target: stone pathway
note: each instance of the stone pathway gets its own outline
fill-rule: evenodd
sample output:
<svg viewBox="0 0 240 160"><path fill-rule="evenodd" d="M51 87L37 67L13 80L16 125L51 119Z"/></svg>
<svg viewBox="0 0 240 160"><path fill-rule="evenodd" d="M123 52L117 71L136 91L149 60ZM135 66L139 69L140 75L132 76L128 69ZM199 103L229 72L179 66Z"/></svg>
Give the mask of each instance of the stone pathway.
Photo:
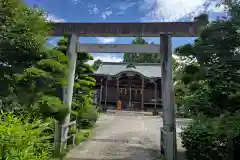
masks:
<svg viewBox="0 0 240 160"><path fill-rule="evenodd" d="M84 145L80 145L71 150L65 158L65 160L154 160L159 159L160 155L160 128L162 125L162 120L160 117L144 116L126 116L102 115L97 123L97 127L96 134L91 140ZM177 142L180 143L180 141ZM178 148L181 149L181 147Z"/></svg>

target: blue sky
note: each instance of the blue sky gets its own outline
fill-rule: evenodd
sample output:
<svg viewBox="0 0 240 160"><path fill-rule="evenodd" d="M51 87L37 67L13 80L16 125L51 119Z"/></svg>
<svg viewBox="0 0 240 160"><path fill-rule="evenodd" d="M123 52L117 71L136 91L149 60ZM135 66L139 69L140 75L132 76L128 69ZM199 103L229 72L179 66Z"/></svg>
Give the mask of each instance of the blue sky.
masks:
<svg viewBox="0 0 240 160"><path fill-rule="evenodd" d="M216 4L221 0L24 0L24 2L30 6L36 4L41 8L45 10L48 14L47 19L52 21L61 22L142 22L165 21L191 21L193 17L198 15L204 12L209 14L211 20L215 19L219 16L223 16L223 6L217 7L216 8ZM81 37L80 39L81 43L100 43L105 44L109 43L120 44L128 44L132 42L133 38L115 37L91 37L87 38ZM123 54L93 53L94 59L100 59L104 61L118 62L122 60ZM173 40L173 49L181 45L193 42L194 38L191 37L187 38L174 37ZM149 42L153 42L156 44L160 44L159 38L144 38ZM58 39L56 37L49 40L49 43L54 45Z"/></svg>

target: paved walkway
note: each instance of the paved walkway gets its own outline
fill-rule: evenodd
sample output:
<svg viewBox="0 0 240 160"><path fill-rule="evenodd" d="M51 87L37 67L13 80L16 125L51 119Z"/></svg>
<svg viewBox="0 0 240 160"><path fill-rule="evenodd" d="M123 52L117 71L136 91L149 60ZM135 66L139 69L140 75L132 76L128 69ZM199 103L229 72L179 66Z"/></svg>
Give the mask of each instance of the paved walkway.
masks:
<svg viewBox="0 0 240 160"><path fill-rule="evenodd" d="M160 155L160 128L162 125L162 118L158 117L148 116L137 116L101 115L99 120L97 123L97 128L96 135L88 142L84 145L79 145L69 152L65 159L66 160L154 160L159 159ZM187 122L181 119L177 121L177 132L180 132L180 126L184 126ZM178 147L181 151L182 150L179 144ZM180 143L180 141L177 142Z"/></svg>

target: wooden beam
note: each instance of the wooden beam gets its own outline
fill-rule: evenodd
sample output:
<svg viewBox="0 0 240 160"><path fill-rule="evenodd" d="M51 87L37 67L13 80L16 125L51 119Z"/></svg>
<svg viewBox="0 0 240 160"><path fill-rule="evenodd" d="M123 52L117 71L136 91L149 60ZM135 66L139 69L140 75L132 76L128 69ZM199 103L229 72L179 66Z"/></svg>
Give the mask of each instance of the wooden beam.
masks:
<svg viewBox="0 0 240 160"><path fill-rule="evenodd" d="M161 34L165 34L169 33L173 36L178 37L192 37L197 36L197 31L199 27L197 22L162 22L140 23L130 23L132 22L124 23L73 23L67 22L69 23L52 23L52 27L53 31L51 34L53 36L61 36L65 35L76 34L77 36L90 37L102 37L100 36L106 37L110 36L125 37L138 37L136 36L145 37L157 37Z"/></svg>
<svg viewBox="0 0 240 160"><path fill-rule="evenodd" d="M160 45L150 44L78 44L77 47L77 52L79 53L83 52L98 53L124 53L128 52L135 53L160 53Z"/></svg>

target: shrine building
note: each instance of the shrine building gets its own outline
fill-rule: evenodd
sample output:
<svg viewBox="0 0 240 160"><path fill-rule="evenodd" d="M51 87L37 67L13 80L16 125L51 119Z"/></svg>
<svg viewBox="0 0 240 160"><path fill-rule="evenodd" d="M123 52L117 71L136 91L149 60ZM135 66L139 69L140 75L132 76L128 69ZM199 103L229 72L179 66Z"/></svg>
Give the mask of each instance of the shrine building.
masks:
<svg viewBox="0 0 240 160"><path fill-rule="evenodd" d="M102 62L98 70L93 73L96 79L96 94L98 103L102 106L104 106L108 109L116 109L116 103L119 99L121 102L123 110L148 111L152 111L155 109L159 111L161 108L161 63L125 63L121 62L117 63L113 62Z"/></svg>

